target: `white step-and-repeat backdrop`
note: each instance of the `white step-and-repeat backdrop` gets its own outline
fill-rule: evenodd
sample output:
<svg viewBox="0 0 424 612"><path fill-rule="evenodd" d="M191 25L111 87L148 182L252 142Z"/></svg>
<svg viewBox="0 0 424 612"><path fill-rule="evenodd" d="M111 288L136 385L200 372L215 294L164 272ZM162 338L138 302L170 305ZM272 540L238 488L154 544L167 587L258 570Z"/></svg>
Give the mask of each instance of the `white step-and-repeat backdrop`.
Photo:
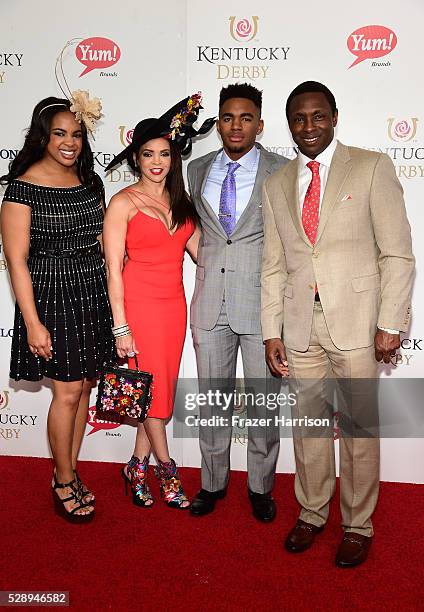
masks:
<svg viewBox="0 0 424 612"><path fill-rule="evenodd" d="M420 0L405 0L401 6L392 0L357 1L346 10L335 0L323 0L320 4L307 0L299 8L290 3L217 0L200 4L192 0L152 3L127 0L111 7L99 0L77 0L65 7L52 0L35 3L17 0L1 7L0 84L1 117L0 172L5 173L9 163L20 149L33 107L42 98L60 93L54 78L55 58L68 40L75 39L64 55L64 67L71 89L86 89L103 100L104 115L93 144L97 171L104 177L104 166L130 141L133 127L143 117L156 116L189 93L201 90L204 95L204 118L217 114L219 90L230 83L248 81L263 91L265 128L260 140L265 148L292 158L296 154L285 122L284 107L288 93L303 80L320 80L334 92L339 110L338 138L344 143L389 153L403 185L417 262L412 325L390 367L381 368L381 377L424 378L424 291L421 278L424 267L424 216L421 210L424 192L424 91L420 47L424 9ZM3 252L0 256L0 453L5 455L50 456L44 427L50 398L48 383L16 383L8 377L9 355L13 323L13 301ZM135 429L95 421L94 408L90 411L81 459L122 462L131 455ZM382 480L423 482L424 439L382 439ZM200 462L197 440L173 438L171 422L169 431L172 454L181 465L198 466ZM134 179L126 167L120 167L104 178L108 197ZM246 433L240 430L235 433L231 460L234 469L245 469ZM196 377L195 359L188 329L180 376ZM216 132L194 144L192 156L198 156L221 146ZM293 472L291 440L283 438L278 471ZM195 268L189 259L183 268L188 301L192 295Z"/></svg>

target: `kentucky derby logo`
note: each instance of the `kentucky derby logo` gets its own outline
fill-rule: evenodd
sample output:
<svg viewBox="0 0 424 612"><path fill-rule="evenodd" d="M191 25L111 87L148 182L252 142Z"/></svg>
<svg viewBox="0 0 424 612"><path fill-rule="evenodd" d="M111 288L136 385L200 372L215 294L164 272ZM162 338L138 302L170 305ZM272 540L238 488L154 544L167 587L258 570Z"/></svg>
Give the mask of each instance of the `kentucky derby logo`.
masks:
<svg viewBox="0 0 424 612"><path fill-rule="evenodd" d="M406 142L411 140L415 136L417 127L418 118L414 117L409 120L402 120L398 121L393 118L388 118L388 135L391 140L399 142Z"/></svg>
<svg viewBox="0 0 424 612"><path fill-rule="evenodd" d="M119 126L119 132L121 145L125 147L131 144L133 136L134 129L126 130L126 126Z"/></svg>
<svg viewBox="0 0 424 612"><path fill-rule="evenodd" d="M4 409L8 406L9 400L9 392L7 391L0 391L0 410L3 409Z"/></svg>
<svg viewBox="0 0 424 612"><path fill-rule="evenodd" d="M256 36L258 28L258 24L259 16L252 16L251 20L246 18L242 19L236 21L236 17L232 15L229 19L230 23L230 33L233 39L239 42L248 42Z"/></svg>

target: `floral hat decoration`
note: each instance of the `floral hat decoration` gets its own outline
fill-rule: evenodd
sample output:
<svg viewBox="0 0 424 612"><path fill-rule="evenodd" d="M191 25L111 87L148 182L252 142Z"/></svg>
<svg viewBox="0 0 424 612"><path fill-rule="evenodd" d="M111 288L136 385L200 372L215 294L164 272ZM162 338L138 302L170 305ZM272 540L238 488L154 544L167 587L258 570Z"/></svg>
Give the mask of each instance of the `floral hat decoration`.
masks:
<svg viewBox="0 0 424 612"><path fill-rule="evenodd" d="M103 116L101 112L102 106L100 99L96 97L90 99L88 91L82 90L76 90L71 93L70 101L71 101L70 111L75 114L76 119L79 123L83 122L89 133L94 137L94 133L96 129L96 122Z"/></svg>
<svg viewBox="0 0 424 612"><path fill-rule="evenodd" d="M65 44L56 60L55 69L55 75L57 83L65 98L68 99L71 105L69 110L74 113L77 121L84 124L88 132L94 139L94 135L97 121L102 117L102 105L100 99L96 97L90 99L88 91L82 90L77 90L71 91L66 78L63 67L63 55L66 49L81 39L72 39ZM60 102L48 105L41 109L40 114L47 108L54 106L61 106Z"/></svg>
<svg viewBox="0 0 424 612"><path fill-rule="evenodd" d="M105 170L107 171L126 160L130 166L134 168L133 154L138 152L141 146L149 140L162 137L177 142L182 155L188 155L192 149L192 139L197 136L205 134L211 130L215 123L215 117L207 118L197 131L193 126L198 117L201 108L202 96L201 91L185 98L173 106L158 118L148 118L139 122L134 129L132 142L109 163Z"/></svg>

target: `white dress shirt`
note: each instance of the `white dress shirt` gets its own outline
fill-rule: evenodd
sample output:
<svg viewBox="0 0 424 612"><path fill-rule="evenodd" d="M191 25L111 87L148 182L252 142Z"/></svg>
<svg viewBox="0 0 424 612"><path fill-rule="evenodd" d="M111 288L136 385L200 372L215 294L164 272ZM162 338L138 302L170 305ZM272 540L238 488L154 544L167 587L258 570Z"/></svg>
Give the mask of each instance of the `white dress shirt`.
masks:
<svg viewBox="0 0 424 612"><path fill-rule="evenodd" d="M331 162L337 145L337 141L334 137L332 141L323 152L318 155L315 159L320 165L319 169L320 183L320 211L327 181ZM298 157L299 159L298 184L299 200L300 207L302 211L305 198L308 187L312 179L312 171L305 165L312 160L299 151ZM390 329L381 327L380 330L393 334L398 334L399 330Z"/></svg>
<svg viewBox="0 0 424 612"><path fill-rule="evenodd" d="M312 178L312 171L306 165L311 161L316 161L320 164L319 168L320 184L320 211L327 181L330 167L337 144L337 141L334 137L332 141L328 146L328 147L313 160L304 155L299 151L298 157L299 161L299 172L298 176L299 200L300 207L302 211L307 190Z"/></svg>
<svg viewBox="0 0 424 612"><path fill-rule="evenodd" d="M234 172L236 187L236 224L245 209L251 197L256 178L260 155L259 147L253 146L251 150L249 151L237 161L241 166ZM228 172L228 163L233 162L223 149L217 156L211 167L202 195L207 201L218 217L222 184Z"/></svg>

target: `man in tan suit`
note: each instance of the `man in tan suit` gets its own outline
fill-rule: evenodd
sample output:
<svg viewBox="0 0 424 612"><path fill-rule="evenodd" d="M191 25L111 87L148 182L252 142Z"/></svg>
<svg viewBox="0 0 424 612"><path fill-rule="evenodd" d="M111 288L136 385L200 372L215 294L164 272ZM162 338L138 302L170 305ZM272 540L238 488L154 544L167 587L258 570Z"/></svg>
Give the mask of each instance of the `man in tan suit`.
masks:
<svg viewBox="0 0 424 612"><path fill-rule="evenodd" d="M310 81L297 86L287 99L286 114L292 136L299 149L298 156L266 180L263 195L264 241L262 280L262 328L267 362L274 375L290 376L301 390L294 413L299 417L321 417L323 413L322 387L324 381L331 379L366 382L377 377L377 361L388 363L400 344L399 332L407 329L410 317L410 299L414 270L410 230L406 214L402 190L391 161L386 155L343 145L333 137L338 115L334 95L322 84ZM379 484L379 441L377 435L368 435L363 428L360 435L344 435L340 440L340 501L344 536L336 556L338 567L353 567L366 559L373 535L371 517L377 501ZM295 493L301 507L300 518L285 540L285 548L291 552L301 552L309 548L326 523L330 501L336 487L333 436L313 437L303 434L294 438L296 464ZM353 401L351 418L354 423L364 416L364 402L359 417ZM366 405L365 413L376 411L372 403ZM377 423L377 415L369 414L370 422ZM368 397L376 397L375 389Z"/></svg>

